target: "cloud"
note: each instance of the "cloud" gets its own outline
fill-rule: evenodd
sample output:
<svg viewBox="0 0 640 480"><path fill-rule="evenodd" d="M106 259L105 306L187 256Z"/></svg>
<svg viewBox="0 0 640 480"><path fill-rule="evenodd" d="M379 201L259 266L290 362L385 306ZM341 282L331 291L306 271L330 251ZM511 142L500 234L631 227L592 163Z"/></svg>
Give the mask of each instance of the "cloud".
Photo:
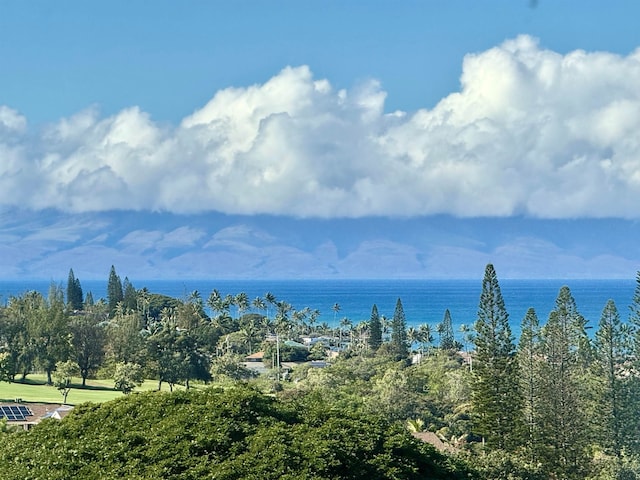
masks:
<svg viewBox="0 0 640 480"><path fill-rule="evenodd" d="M30 129L25 118L7 106L0 106L0 206L19 206L33 209L54 208L70 212L91 212L115 209L183 213L215 211L230 214L261 214L323 218L449 214L462 217L522 215L541 218L609 217L638 218L640 185L640 49L626 56L602 52L573 51L563 55L543 48L530 36L521 36L485 51L467 55L463 60L460 90L442 99L434 108L407 112L384 112L385 93L377 80L368 80L348 90L335 90L327 79L315 79L309 67L287 67L263 84L219 90L210 101L174 126L160 125L135 106L103 119L93 107L38 131Z"/></svg>

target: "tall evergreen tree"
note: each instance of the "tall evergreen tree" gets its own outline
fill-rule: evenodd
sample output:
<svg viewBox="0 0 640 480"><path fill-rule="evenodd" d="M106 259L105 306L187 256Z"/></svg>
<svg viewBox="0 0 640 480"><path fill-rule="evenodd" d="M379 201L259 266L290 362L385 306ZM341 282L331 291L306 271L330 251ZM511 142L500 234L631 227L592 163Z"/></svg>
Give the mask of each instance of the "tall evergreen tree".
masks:
<svg viewBox="0 0 640 480"><path fill-rule="evenodd" d="M126 312L134 311L138 311L138 304L137 291L126 276L123 282L123 305Z"/></svg>
<svg viewBox="0 0 640 480"><path fill-rule="evenodd" d="M476 359L474 365L473 393L472 398L476 431L485 438L489 447L513 451L518 445L521 422L521 401L518 385L519 375L514 343L505 306L494 267L489 263L485 270L475 329L477 333L474 343L476 347Z"/></svg>
<svg viewBox="0 0 640 480"><path fill-rule="evenodd" d="M627 376L627 388L626 396L629 402L629 408L632 408L634 402L640 402L640 270L636 274L636 285L630 308L630 313L628 330L628 334L632 339L631 344L632 354L631 371L635 374ZM634 414L632 418L628 418L625 424L624 445L632 452L638 454L640 451L640 435L636 435L640 430L640 415ZM640 411L640 405L636 405L635 412Z"/></svg>
<svg viewBox="0 0 640 480"><path fill-rule="evenodd" d="M400 298L397 299L392 322L391 347L391 351L399 358L404 358L408 356L407 332L406 329L406 319L402 303Z"/></svg>
<svg viewBox="0 0 640 480"><path fill-rule="evenodd" d="M79 279L75 277L73 270L74 269L70 269L68 277L67 288L67 304L69 309L73 311L83 309L83 293L81 285Z"/></svg>
<svg viewBox="0 0 640 480"><path fill-rule="evenodd" d="M541 444L540 407L540 388L541 384L540 375L541 362L540 345L540 330L539 321L535 309L529 308L521 323L521 333L517 351L520 376L520 384L524 421L524 447L531 465L537 464Z"/></svg>
<svg viewBox="0 0 640 480"><path fill-rule="evenodd" d="M620 460L625 442L626 425L633 421L637 414L628 408L627 388L629 381L628 366L632 358L632 340L626 325L621 322L614 300L609 300L603 310L595 337L596 357L598 361L594 362L596 378L601 379L601 386L596 399L598 406L597 424L600 428L600 441L606 449Z"/></svg>
<svg viewBox="0 0 640 480"><path fill-rule="evenodd" d="M455 350L458 346L455 341L454 332L452 324L452 320L451 315L449 309L446 309L444 315L443 320L439 327L440 335L440 348L443 350Z"/></svg>
<svg viewBox="0 0 640 480"><path fill-rule="evenodd" d="M587 338L584 319L579 313L569 287L563 286L558 293L554 310L550 313L548 321L542 331L541 339L542 353L545 361L542 367L541 384L542 401L540 406L542 431L544 435L544 462L551 474L558 478L573 479L585 478L589 465L589 456L587 450L589 435L587 416L587 388L585 384L584 359L588 357Z"/></svg>
<svg viewBox="0 0 640 480"><path fill-rule="evenodd" d="M109 311L109 315L113 316L116 310L118 303L122 302L124 298L122 283L120 278L117 274L114 266L112 264L110 271L107 288L107 299Z"/></svg>
<svg viewBox="0 0 640 480"><path fill-rule="evenodd" d="M368 341L371 350L375 351L379 348L382 343L382 326L376 303L372 308L370 320L369 325L370 335Z"/></svg>

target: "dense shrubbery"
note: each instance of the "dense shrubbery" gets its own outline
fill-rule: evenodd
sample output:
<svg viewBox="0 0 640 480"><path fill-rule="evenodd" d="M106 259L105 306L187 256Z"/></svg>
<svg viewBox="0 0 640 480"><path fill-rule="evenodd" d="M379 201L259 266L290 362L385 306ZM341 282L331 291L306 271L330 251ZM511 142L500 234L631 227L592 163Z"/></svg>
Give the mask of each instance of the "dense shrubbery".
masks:
<svg viewBox="0 0 640 480"><path fill-rule="evenodd" d="M3 447L0 451L0 477L4 479L36 479L102 478L155 479L166 478L189 479L238 479L249 478L272 479L441 479L468 478L468 472L439 454L431 447L417 441L400 426L390 424L379 417L336 410L310 395L299 401L279 401L246 387L234 387L224 391L220 389L185 392L136 394L101 405L84 404L62 422L46 421L24 434L1 434Z"/></svg>

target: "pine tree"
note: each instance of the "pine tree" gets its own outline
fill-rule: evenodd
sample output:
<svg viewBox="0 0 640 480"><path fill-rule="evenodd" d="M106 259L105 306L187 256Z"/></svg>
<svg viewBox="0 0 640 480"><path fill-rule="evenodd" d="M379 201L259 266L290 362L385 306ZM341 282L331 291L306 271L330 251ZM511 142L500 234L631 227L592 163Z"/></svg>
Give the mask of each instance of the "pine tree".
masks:
<svg viewBox="0 0 640 480"><path fill-rule="evenodd" d="M382 343L382 327L380 318L378 312L377 306L374 304L372 308L369 327L370 335L368 341L370 348L374 351L378 350Z"/></svg>
<svg viewBox="0 0 640 480"><path fill-rule="evenodd" d="M112 264L109 276L107 290L107 299L109 311L109 315L113 316L116 310L118 303L122 302L124 298L122 284L120 277L116 273L115 267Z"/></svg>
<svg viewBox="0 0 640 480"><path fill-rule="evenodd" d="M394 312L392 323L391 346L391 351L399 358L406 358L408 354L407 334L406 327L406 318L404 312L402 303L400 298L398 298Z"/></svg>
<svg viewBox="0 0 640 480"><path fill-rule="evenodd" d="M636 285L630 309L630 313L628 331L628 335L631 339L632 359L630 371L633 374L628 376L627 380L626 397L630 410L633 410L633 404L640 401L640 270L636 274ZM640 431L640 415L634 414L625 423L625 432L623 435L623 441L626 447L632 452L640 452L640 436L636 433ZM635 412L640 411L640 405L636 405Z"/></svg>
<svg viewBox="0 0 640 480"><path fill-rule="evenodd" d="M521 333L517 351L520 376L520 388L523 408L524 434L524 446L531 464L534 465L538 462L541 440L540 411L540 370L541 366L540 343L540 330L538 317L534 309L529 308L521 323Z"/></svg>
<svg viewBox="0 0 640 480"><path fill-rule="evenodd" d="M73 269L70 269L68 277L67 288L67 304L69 309L73 311L79 310L83 310L83 294L81 285L79 279L76 278L74 274Z"/></svg>
<svg viewBox="0 0 640 480"><path fill-rule="evenodd" d="M443 350L455 350L458 346L455 340L454 333L451 316L449 309L446 309L444 315L442 323L439 326L439 330L441 335L440 340L440 348Z"/></svg>
<svg viewBox="0 0 640 480"><path fill-rule="evenodd" d="M603 379L596 400L598 407L596 411L598 412L597 423L601 431L599 436L602 444L608 451L620 459L625 442L626 425L633 421L637 415L629 409L627 390L629 384L628 365L632 358L632 340L627 326L621 322L614 300L609 300L603 310L595 337L596 356L595 369L596 378Z"/></svg>
<svg viewBox="0 0 640 480"><path fill-rule="evenodd" d="M125 277L123 284L123 301L124 307L126 312L132 311L136 311L138 307L137 303L137 292L136 290L127 277Z"/></svg>
<svg viewBox="0 0 640 480"><path fill-rule="evenodd" d="M484 437L489 447L513 451L517 446L521 422L521 399L519 393L519 384L518 367L513 339L508 321L508 316L493 265L489 264L485 270L478 312L478 316L475 326L477 334L475 339L476 355L474 367L473 393L472 398L475 420L475 430Z"/></svg>
<svg viewBox="0 0 640 480"><path fill-rule="evenodd" d="M551 474L558 478L575 479L585 478L589 463L587 445L590 434L587 421L587 392L584 362L589 355L588 338L586 334L584 318L578 313L575 301L568 287L564 285L559 292L554 310L550 314L541 336L542 355L545 359L541 373L541 423L545 448L544 461Z"/></svg>

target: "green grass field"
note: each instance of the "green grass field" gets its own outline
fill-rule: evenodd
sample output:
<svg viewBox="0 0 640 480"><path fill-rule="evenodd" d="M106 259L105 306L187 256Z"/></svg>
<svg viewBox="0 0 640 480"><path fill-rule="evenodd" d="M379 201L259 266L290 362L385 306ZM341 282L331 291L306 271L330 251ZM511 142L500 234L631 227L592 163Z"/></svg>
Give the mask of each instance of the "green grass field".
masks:
<svg viewBox="0 0 640 480"><path fill-rule="evenodd" d="M30 374L24 383L18 382L9 383L0 381L0 401L13 401L18 398L25 402L62 403L63 395L54 387L46 384L46 376L42 374ZM81 384L81 379L74 379L73 387L67 397L67 403L72 405L88 402L98 403L116 399L124 394L113 389L113 380L87 380L87 385L83 388ZM136 391L156 390L158 384L156 380L147 380ZM163 390L169 391L168 385L163 385ZM178 385L174 390L185 388Z"/></svg>

